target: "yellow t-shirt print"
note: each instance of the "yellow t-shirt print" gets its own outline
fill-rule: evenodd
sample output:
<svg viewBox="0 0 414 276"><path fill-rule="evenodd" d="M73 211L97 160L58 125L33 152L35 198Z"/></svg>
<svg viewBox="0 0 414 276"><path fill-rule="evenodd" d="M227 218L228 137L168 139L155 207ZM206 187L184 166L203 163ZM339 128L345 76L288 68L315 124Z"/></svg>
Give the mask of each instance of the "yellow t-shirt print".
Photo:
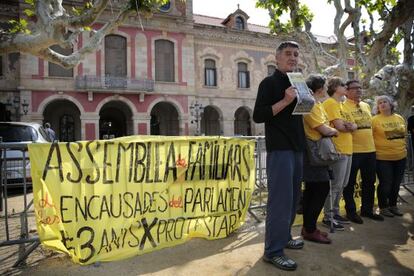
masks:
<svg viewBox="0 0 414 276"><path fill-rule="evenodd" d="M405 158L407 154L405 134L406 132L405 120L401 116L397 114L393 114L389 116L379 115L374 116L372 121L373 133L375 143L377 159L380 160L390 160L388 161L399 160Z"/></svg>

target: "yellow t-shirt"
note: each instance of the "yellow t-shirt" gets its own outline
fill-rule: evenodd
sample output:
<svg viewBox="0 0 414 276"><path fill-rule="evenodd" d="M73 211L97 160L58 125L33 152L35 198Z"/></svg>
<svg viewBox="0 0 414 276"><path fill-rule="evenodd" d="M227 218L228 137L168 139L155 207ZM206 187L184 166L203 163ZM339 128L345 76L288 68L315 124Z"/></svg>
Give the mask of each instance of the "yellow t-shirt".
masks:
<svg viewBox="0 0 414 276"><path fill-rule="evenodd" d="M352 133L353 141L353 153L362 153L375 152L375 146L372 131L372 127L371 120L372 122L371 110L370 106L366 102L361 102L357 105L352 100L346 100L344 103L344 107L349 110L358 128Z"/></svg>
<svg viewBox="0 0 414 276"><path fill-rule="evenodd" d="M324 124L325 124L329 125L329 121L326 113L323 107L322 103L319 102L314 105L309 114L303 116L304 120L304 128L306 136L310 139L314 141L315 141L319 140L322 136L315 128Z"/></svg>
<svg viewBox="0 0 414 276"><path fill-rule="evenodd" d="M376 150L376 158L379 160L390 160L390 161L403 159L407 156L406 143L406 129L405 120L401 116L397 114L393 114L389 116L379 114L373 117L372 122L373 133Z"/></svg>
<svg viewBox="0 0 414 276"><path fill-rule="evenodd" d="M340 119L344 121L354 122L351 114L349 110L344 107L343 104L335 100L335 99L331 97L323 102L323 106L327 114L329 122L331 122L336 119ZM348 132L339 132L338 136L332 139L338 152L342 154L351 155L353 150L352 141L352 134ZM333 124L330 125L333 127Z"/></svg>

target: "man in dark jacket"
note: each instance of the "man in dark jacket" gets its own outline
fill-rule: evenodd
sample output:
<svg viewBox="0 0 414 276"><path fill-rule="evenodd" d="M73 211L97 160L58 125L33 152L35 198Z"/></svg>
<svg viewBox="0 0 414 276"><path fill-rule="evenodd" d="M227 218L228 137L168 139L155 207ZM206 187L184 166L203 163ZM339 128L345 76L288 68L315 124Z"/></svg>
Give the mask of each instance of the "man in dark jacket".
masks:
<svg viewBox="0 0 414 276"><path fill-rule="evenodd" d="M299 52L299 45L291 40L280 44L276 51L276 61L278 69L270 76L265 78L260 84L254 109L253 118L256 123L265 123L265 130L267 157L267 175L268 195L265 240L265 249L263 260L270 263L283 270L295 270L298 265L284 254L284 248L299 249L304 245L302 240L293 240L291 234L291 227L295 218L295 214L302 175L303 155L305 140L302 115L291 115L297 102L297 91L291 84L286 73L294 71L297 67Z"/></svg>

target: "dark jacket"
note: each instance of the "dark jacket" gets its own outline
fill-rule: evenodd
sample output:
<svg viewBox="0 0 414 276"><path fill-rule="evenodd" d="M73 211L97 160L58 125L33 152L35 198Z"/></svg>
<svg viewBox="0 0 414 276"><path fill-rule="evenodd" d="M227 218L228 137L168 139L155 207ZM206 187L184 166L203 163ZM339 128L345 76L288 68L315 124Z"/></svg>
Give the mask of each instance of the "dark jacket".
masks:
<svg viewBox="0 0 414 276"><path fill-rule="evenodd" d="M272 105L284 98L285 92L286 89L291 86L290 82L286 74L276 70L273 75L267 77L260 83L257 96L253 114L253 118L256 123L265 123L266 148L268 152L276 150L292 150L303 153L305 144L305 137L303 125L303 119L301 115L292 115L295 106L297 101L296 99L273 117L272 109Z"/></svg>

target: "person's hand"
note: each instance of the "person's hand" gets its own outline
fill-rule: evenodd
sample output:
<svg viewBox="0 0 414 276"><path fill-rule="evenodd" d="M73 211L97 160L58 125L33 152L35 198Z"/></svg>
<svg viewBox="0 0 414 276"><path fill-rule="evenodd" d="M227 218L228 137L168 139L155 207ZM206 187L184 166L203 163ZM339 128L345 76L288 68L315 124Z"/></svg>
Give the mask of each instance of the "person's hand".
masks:
<svg viewBox="0 0 414 276"><path fill-rule="evenodd" d="M330 137L337 137L339 133L338 130L337 130L334 128L332 128L331 132L329 134Z"/></svg>
<svg viewBox="0 0 414 276"><path fill-rule="evenodd" d="M294 100L297 96L297 91L295 87L291 86L285 90L285 95L283 100L288 104L289 104L294 101Z"/></svg>
<svg viewBox="0 0 414 276"><path fill-rule="evenodd" d="M357 129L357 125L355 123L349 122L344 122L344 125L346 129L350 132L352 132L356 130Z"/></svg>

